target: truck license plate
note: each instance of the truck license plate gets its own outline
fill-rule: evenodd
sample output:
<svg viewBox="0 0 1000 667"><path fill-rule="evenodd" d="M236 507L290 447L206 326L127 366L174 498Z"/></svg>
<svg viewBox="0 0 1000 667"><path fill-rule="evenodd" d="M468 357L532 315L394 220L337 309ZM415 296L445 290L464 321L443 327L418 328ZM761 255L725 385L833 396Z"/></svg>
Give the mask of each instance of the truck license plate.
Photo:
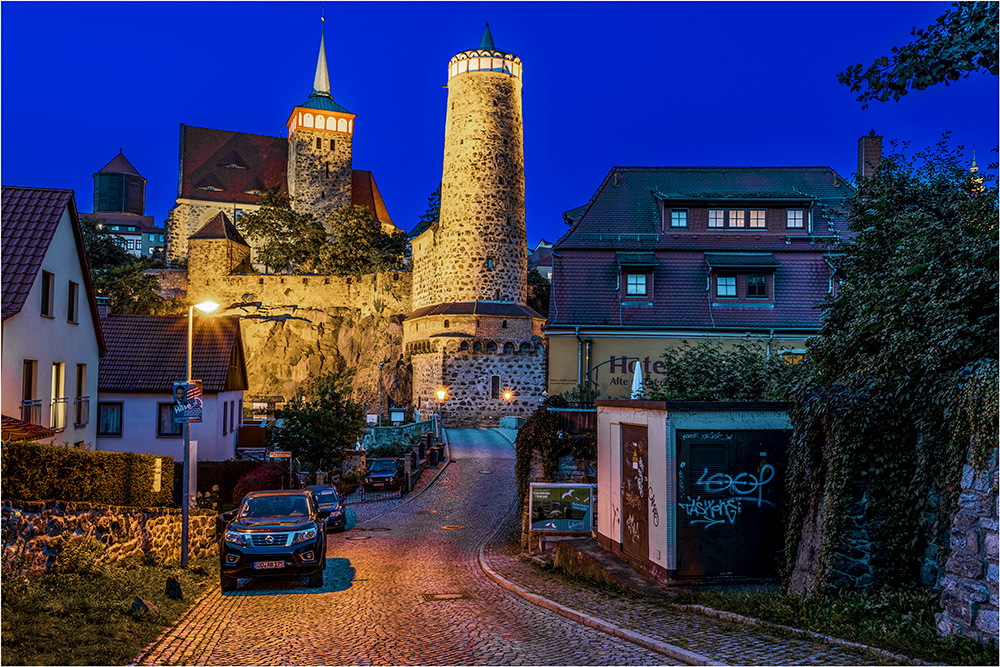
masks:
<svg viewBox="0 0 1000 667"><path fill-rule="evenodd" d="M283 568L285 564L284 561L279 560L277 561L257 561L254 565L255 569L279 569Z"/></svg>

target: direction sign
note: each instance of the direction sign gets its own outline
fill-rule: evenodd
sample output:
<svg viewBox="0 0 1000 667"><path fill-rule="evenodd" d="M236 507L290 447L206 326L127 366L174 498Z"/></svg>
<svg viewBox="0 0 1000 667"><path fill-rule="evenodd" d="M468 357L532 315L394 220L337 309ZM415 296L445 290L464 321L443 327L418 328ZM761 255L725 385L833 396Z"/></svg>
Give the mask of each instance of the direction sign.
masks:
<svg viewBox="0 0 1000 667"><path fill-rule="evenodd" d="M269 453L270 458L274 459L275 458L291 458L291 452L285 451L273 451Z"/></svg>

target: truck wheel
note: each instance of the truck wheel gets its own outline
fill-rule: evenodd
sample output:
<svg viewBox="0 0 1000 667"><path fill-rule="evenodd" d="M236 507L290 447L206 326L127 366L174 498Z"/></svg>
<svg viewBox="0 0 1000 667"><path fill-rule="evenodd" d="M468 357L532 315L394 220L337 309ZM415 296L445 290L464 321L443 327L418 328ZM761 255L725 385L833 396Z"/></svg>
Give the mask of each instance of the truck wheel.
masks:
<svg viewBox="0 0 1000 667"><path fill-rule="evenodd" d="M323 570L319 570L314 573L308 576L308 587L313 588L321 588L323 585Z"/></svg>
<svg viewBox="0 0 1000 667"><path fill-rule="evenodd" d="M238 578L226 575L227 574L220 574L220 584L222 592L231 592L237 590Z"/></svg>

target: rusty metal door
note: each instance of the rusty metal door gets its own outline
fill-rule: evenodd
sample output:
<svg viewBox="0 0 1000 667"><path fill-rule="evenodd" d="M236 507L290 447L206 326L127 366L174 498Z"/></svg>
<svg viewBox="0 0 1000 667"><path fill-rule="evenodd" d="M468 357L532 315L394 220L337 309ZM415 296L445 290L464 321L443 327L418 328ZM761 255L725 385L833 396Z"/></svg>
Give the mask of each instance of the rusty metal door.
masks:
<svg viewBox="0 0 1000 667"><path fill-rule="evenodd" d="M622 460L622 548L625 553L643 561L648 560L648 438L646 426L621 424Z"/></svg>

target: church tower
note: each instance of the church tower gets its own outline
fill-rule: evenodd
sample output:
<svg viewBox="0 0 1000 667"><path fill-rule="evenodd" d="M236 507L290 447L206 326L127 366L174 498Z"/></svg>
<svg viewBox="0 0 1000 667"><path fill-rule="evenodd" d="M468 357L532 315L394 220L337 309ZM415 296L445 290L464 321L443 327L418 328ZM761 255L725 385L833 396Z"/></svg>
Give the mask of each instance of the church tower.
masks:
<svg viewBox="0 0 1000 667"><path fill-rule="evenodd" d="M287 182L289 195L295 198L294 207L299 213L311 213L317 219L325 222L327 213L345 204L351 204L353 120L356 116L334 101L331 91L325 49L325 29L321 34L321 41L312 92L306 101L294 108L287 122L288 138Z"/></svg>
<svg viewBox="0 0 1000 667"><path fill-rule="evenodd" d="M413 312L404 324L404 344L413 364L414 402L425 408L436 403L435 390L443 386L449 394L442 407L447 426L490 424L505 414L527 416L540 401L544 385L545 350L541 330L544 319L527 306L527 256L525 218L525 192L521 88L522 66L518 55L496 48L488 24L478 47L455 54L449 63L445 140L439 221L411 240L413 255Z"/></svg>

